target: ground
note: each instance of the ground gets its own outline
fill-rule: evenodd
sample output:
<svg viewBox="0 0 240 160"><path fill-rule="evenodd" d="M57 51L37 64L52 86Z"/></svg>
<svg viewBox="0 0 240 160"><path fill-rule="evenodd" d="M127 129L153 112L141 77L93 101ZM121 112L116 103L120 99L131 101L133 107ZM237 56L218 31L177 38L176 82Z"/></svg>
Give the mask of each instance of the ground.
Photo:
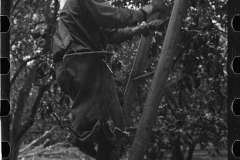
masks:
<svg viewBox="0 0 240 160"><path fill-rule="evenodd" d="M57 144L52 146L44 148L42 147L37 147L30 149L30 148L27 150L19 154L19 160L93 160L95 159L88 156L87 156L76 148L63 145L64 144ZM192 160L227 160L227 153L226 149L224 149L220 151L221 153L219 156L215 155L210 155L204 150L197 149L194 153L193 158ZM121 159L122 160L127 160L127 158L126 156ZM164 159L167 160L168 160L168 158Z"/></svg>

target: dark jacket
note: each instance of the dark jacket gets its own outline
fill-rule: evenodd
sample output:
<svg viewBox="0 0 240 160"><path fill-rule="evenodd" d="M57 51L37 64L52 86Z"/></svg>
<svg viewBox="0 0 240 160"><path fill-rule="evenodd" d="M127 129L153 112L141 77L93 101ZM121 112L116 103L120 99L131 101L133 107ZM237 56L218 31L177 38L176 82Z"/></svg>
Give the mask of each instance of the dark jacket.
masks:
<svg viewBox="0 0 240 160"><path fill-rule="evenodd" d="M123 28L125 27L135 25L140 22L146 19L146 15L144 11L140 10L132 10L124 8L116 8L111 5L108 1L104 0L67 0L63 8L60 13L60 17L53 40L53 59L55 62L61 59L67 50L71 52L75 51L80 52L101 51L106 49L106 43L119 43L132 38L130 28Z"/></svg>

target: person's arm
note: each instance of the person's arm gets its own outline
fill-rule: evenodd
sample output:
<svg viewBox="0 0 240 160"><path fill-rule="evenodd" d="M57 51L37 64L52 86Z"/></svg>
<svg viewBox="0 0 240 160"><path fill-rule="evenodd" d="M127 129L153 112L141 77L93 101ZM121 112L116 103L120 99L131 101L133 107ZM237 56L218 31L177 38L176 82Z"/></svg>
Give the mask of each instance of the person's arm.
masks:
<svg viewBox="0 0 240 160"><path fill-rule="evenodd" d="M149 34L149 31L157 30L163 23L164 22L160 20L156 20L148 23L144 23L140 25L136 26L132 28L128 27L129 28L122 28L114 29L102 28L102 30L106 39L108 44L119 44L127 40L130 40L135 36L142 34L145 36Z"/></svg>
<svg viewBox="0 0 240 160"><path fill-rule="evenodd" d="M149 4L144 6L140 9L138 10L133 10L125 8L118 8L111 5L109 1L103 0L85 0L85 4L90 13L95 19L97 23L101 26L109 28L123 28L127 26L137 25L137 22L141 22L146 20L149 15L156 12L161 10L161 7L164 0L159 0L154 3Z"/></svg>
<svg viewBox="0 0 240 160"><path fill-rule="evenodd" d="M144 16L144 11L140 9L141 10L133 10L125 8L117 8L111 5L110 2L109 2L105 0L86 0L85 3L86 6L91 14L95 19L97 23L101 26L109 28L123 28L127 26L135 25L139 22L146 20L147 16Z"/></svg>
<svg viewBox="0 0 240 160"><path fill-rule="evenodd" d="M102 29L106 39L107 39L107 42L105 43L112 44L119 44L127 40L130 40L135 36L142 34L148 34L148 26L146 25L142 25L141 28L138 26L131 28L130 27L126 28L110 29Z"/></svg>
<svg viewBox="0 0 240 160"><path fill-rule="evenodd" d="M133 28L125 28L113 29L103 28L102 30L107 41L105 42L108 44L120 44L125 41L130 40L133 38L132 29Z"/></svg>

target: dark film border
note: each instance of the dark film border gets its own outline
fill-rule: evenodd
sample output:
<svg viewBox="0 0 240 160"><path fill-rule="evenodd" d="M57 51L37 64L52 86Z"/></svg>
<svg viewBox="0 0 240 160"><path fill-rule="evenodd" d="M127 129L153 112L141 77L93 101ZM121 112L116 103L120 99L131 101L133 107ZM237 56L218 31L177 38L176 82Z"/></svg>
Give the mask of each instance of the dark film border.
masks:
<svg viewBox="0 0 240 160"><path fill-rule="evenodd" d="M240 56L240 47L237 46L237 44L240 44L240 33L234 32L231 25L231 21L234 15L240 14L240 0L228 0L228 62L227 66L228 76L228 159L238 159L234 157L231 151L231 146L235 140L240 140L240 117L235 116L231 110L231 104L235 98L240 98L240 75L234 74L230 66L232 61L235 56ZM1 33L1 57L5 57L9 58L10 43L9 42L10 36L10 32L5 33ZM1 75L1 99L6 99L10 100L9 74L7 75ZM10 130L9 126L10 122L10 116L1 118L2 124L2 141L10 141ZM1 15L6 15L10 17L10 1L5 0L1 0ZM7 160L10 158L3 158L3 160Z"/></svg>
<svg viewBox="0 0 240 160"><path fill-rule="evenodd" d="M1 57L4 57L9 59L10 43L10 32L5 32L7 33L1 33ZM1 128L2 134L1 140L4 141L10 142L10 115L6 116L8 117L1 117ZM1 75L1 99L5 99L10 100L10 92L9 83L10 75L9 73L5 75ZM1 15L5 15L9 17L10 17L10 5L11 1L9 0L1 0ZM8 158L4 158L4 157L1 159L5 160L9 160L9 156Z"/></svg>
<svg viewBox="0 0 240 160"><path fill-rule="evenodd" d="M236 157L235 157L231 149L233 144L235 140L240 140L240 118L239 116L235 116L231 109L231 105L235 98L240 98L240 74L235 74L231 66L233 60L235 56L240 56L240 48L238 44L240 43L240 32L236 32L233 30L232 21L235 15L240 15L240 1L238 0L228 0L228 60L227 64L228 78L228 102L227 100L228 106L228 155L228 159L231 160L240 159Z"/></svg>

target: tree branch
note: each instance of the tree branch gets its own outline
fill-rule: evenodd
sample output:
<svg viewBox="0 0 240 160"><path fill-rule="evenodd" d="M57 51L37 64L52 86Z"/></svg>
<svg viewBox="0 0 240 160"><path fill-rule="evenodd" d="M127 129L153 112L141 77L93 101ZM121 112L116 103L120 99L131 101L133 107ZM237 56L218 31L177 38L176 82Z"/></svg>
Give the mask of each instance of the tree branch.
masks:
<svg viewBox="0 0 240 160"><path fill-rule="evenodd" d="M13 12L15 9L17 5L20 1L21 0L17 0L11 10L11 14L12 16Z"/></svg>
<svg viewBox="0 0 240 160"><path fill-rule="evenodd" d="M23 112L25 107L25 103L27 98L29 95L30 91L32 87L32 84L35 79L36 75L36 71L40 63L40 61L37 61L30 70L28 75L24 84L20 90L18 96L16 109L14 113L14 119L12 125L13 129L12 130L11 136L13 137L11 139L16 135L21 127L21 121Z"/></svg>
<svg viewBox="0 0 240 160"><path fill-rule="evenodd" d="M32 125L34 123L35 115L36 115L39 104L44 93L48 88L49 86L50 88L51 83L48 84L43 86L39 88L39 91L37 96L31 109L31 110L28 120L19 131L14 138L14 141L22 138L23 136Z"/></svg>
<svg viewBox="0 0 240 160"><path fill-rule="evenodd" d="M15 73L13 77L10 82L10 89L11 87L15 81L20 72L27 63L31 61L39 58L46 55L48 53L43 53L45 54L38 55L31 58L23 62L16 72Z"/></svg>
<svg viewBox="0 0 240 160"><path fill-rule="evenodd" d="M172 84L166 87L169 88L170 91L173 87L177 85L179 81L183 79L183 78L187 76L187 74L182 75L180 78L179 78L176 80L177 81ZM177 88L179 86L178 84Z"/></svg>
<svg viewBox="0 0 240 160"><path fill-rule="evenodd" d="M166 102L168 106L168 107L172 114L175 118L176 119L178 119L178 117L174 110L171 106L171 105L167 97L165 95Z"/></svg>
<svg viewBox="0 0 240 160"><path fill-rule="evenodd" d="M45 23L45 21L40 21L35 23L31 26L35 26L35 27L40 24Z"/></svg>
<svg viewBox="0 0 240 160"><path fill-rule="evenodd" d="M49 14L46 14L48 11L50 6L49 4L48 9L47 8L47 6L45 6L45 12L44 16L45 14L46 19L47 19L46 22L48 26L47 29L47 34L50 35L53 33L54 33L55 29L53 29L53 26L55 25L52 25L56 23L58 11L59 11L59 4L58 0L54 0L54 10L53 17L51 19L51 23L50 20Z"/></svg>
<svg viewBox="0 0 240 160"><path fill-rule="evenodd" d="M175 109L179 109L180 107L176 99L170 92L166 91L165 94L166 92L166 97L172 102L175 107Z"/></svg>
<svg viewBox="0 0 240 160"><path fill-rule="evenodd" d="M59 10L59 2L60 1L56 0L54 1L55 5L54 8L55 6L54 10L54 14L53 21L52 23L54 24L55 23L57 19L57 15ZM49 30L53 32L55 32L51 30L53 29ZM51 28L53 27L52 25Z"/></svg>
<svg viewBox="0 0 240 160"><path fill-rule="evenodd" d="M192 160L194 150L196 145L194 141L193 140L192 144L189 144L189 150L188 155L186 159L187 160Z"/></svg>
<svg viewBox="0 0 240 160"><path fill-rule="evenodd" d="M61 128L61 129L68 128L76 137L80 137L81 139L81 136L71 127L67 125L68 126L63 126L60 119L55 113L51 113L52 116L54 117Z"/></svg>
<svg viewBox="0 0 240 160"><path fill-rule="evenodd" d="M41 139L44 138L44 137L55 129L55 125L54 127L49 130L50 131L45 131L45 133L38 138L33 140L33 141L26 146L18 152L21 152L19 153L23 152L37 142Z"/></svg>
<svg viewBox="0 0 240 160"><path fill-rule="evenodd" d="M227 37L227 32L223 31L218 28L216 28L218 27L214 25L213 28L214 29L218 32L222 33L222 34L226 39Z"/></svg>

